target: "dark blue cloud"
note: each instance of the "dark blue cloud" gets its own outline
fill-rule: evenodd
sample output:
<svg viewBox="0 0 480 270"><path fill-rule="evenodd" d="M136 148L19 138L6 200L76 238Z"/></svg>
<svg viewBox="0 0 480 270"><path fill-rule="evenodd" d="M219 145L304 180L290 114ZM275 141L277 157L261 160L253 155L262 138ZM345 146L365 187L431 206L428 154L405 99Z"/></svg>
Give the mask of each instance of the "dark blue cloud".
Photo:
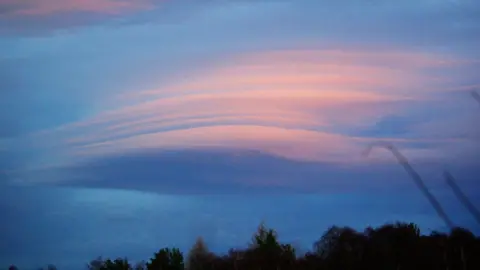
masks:
<svg viewBox="0 0 480 270"><path fill-rule="evenodd" d="M257 193L262 194L309 193L324 194L339 192L362 192L386 190L411 190L415 188L401 166L396 164L374 165L346 165L326 163L295 161L254 151L240 150L204 150L157 151L153 150L93 159L75 166L33 171L19 176L12 175L12 179L20 178L24 181L31 184L89 188L101 188L146 191L162 194L246 194ZM449 167L460 178L462 183L475 190L472 180L479 174L476 164L464 165L460 162ZM428 164L414 164L430 185L437 188L444 186L439 180L444 166ZM381 148L374 151L386 151Z"/></svg>
<svg viewBox="0 0 480 270"><path fill-rule="evenodd" d="M357 187L375 185L371 183L361 183L355 179L351 179L351 172L343 170L337 165L295 161L251 151L239 150L198 151L192 150L166 151L158 152L153 150L133 154L114 156L92 160L86 163L73 167L59 169L67 178L51 184L55 185L152 191L164 194L214 193L212 194L264 192L305 192L312 191L327 192L332 189L353 190ZM54 169L29 173L36 179L44 179L55 173ZM384 183L374 183L380 185Z"/></svg>

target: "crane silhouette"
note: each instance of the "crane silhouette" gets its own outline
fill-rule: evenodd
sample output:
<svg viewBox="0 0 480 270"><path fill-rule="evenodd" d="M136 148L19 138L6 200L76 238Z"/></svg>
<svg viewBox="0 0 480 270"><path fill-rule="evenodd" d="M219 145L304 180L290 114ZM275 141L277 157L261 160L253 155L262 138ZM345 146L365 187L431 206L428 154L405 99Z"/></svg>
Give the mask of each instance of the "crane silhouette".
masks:
<svg viewBox="0 0 480 270"><path fill-rule="evenodd" d="M444 171L444 176L448 185L449 185L452 190L457 198L463 205L472 215L474 217L478 224L480 224L480 212L473 204L465 194L456 183L456 182L453 176L447 171Z"/></svg>
<svg viewBox="0 0 480 270"><path fill-rule="evenodd" d="M432 206L435 210L437 214L444 222L449 229L453 229L455 227L452 221L446 213L441 205L438 201L429 190L425 184L421 177L413 168L410 164L405 156L401 154L398 150L393 144L385 142L377 142L372 144L366 148L362 155L368 156L374 147L381 147L385 148L391 152L411 177L424 196L426 197Z"/></svg>
<svg viewBox="0 0 480 270"><path fill-rule="evenodd" d="M473 204L466 195L457 184L455 179L448 171L444 171L444 176L446 180L446 182L450 187L457 198L463 205L471 214L474 217L478 224L480 224L480 212ZM471 94L474 99L480 104L480 96L476 91L472 91Z"/></svg>
<svg viewBox="0 0 480 270"><path fill-rule="evenodd" d="M476 91L472 91L471 94L474 99L480 104L480 93L479 95Z"/></svg>

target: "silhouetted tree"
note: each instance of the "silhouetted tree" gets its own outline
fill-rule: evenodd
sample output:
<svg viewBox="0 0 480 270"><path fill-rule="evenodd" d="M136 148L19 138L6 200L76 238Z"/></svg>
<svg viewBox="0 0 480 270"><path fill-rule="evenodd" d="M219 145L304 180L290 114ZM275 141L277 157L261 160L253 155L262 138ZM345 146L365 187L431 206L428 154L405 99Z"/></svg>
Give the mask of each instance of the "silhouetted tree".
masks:
<svg viewBox="0 0 480 270"><path fill-rule="evenodd" d="M97 257L97 258L91 261L87 264L87 269L92 270L100 270L104 264L104 259L103 261L102 257Z"/></svg>
<svg viewBox="0 0 480 270"><path fill-rule="evenodd" d="M145 270L146 268L146 262L144 261L139 261L141 262L137 262L133 268L135 270Z"/></svg>
<svg viewBox="0 0 480 270"><path fill-rule="evenodd" d="M207 246L204 241L203 238L199 237L194 244L189 252L186 265L188 270L207 270L214 269L215 259L215 255L209 251Z"/></svg>
<svg viewBox="0 0 480 270"><path fill-rule="evenodd" d="M124 259L118 258L114 260L113 261L109 259L106 260L103 267L102 266L101 270L131 270L132 268L127 259L126 258Z"/></svg>
<svg viewBox="0 0 480 270"><path fill-rule="evenodd" d="M245 254L244 259L250 266L256 265L265 270L272 269L278 270L281 269L293 269L295 262L295 249L289 244L283 244L279 243L277 233L272 229L266 228L263 222L258 228L252 239L252 243Z"/></svg>
<svg viewBox="0 0 480 270"><path fill-rule="evenodd" d="M176 248L168 249L170 248L163 248L153 255L155 256L146 265L147 270L184 270L184 260L182 252Z"/></svg>
<svg viewBox="0 0 480 270"><path fill-rule="evenodd" d="M480 255L480 253L475 253L476 240L475 236L469 231L461 228L454 228L451 232L448 239L449 253L449 257L451 262L448 266L452 269L469 269L469 265L478 265L475 261ZM478 248L476 251L478 252Z"/></svg>
<svg viewBox="0 0 480 270"><path fill-rule="evenodd" d="M39 267L38 270L56 270L57 268L56 266L52 264L49 264L45 267Z"/></svg>
<svg viewBox="0 0 480 270"><path fill-rule="evenodd" d="M100 256L98 258L91 261L86 267L90 270L132 270L132 267L127 258L118 258L114 260L108 259L103 260Z"/></svg>
<svg viewBox="0 0 480 270"><path fill-rule="evenodd" d="M352 269L362 261L365 247L365 237L354 230L354 229L346 227L341 228L334 226L328 229L321 238L321 239L314 244L314 251L324 262L324 266L331 268L348 269Z"/></svg>
<svg viewBox="0 0 480 270"><path fill-rule="evenodd" d="M335 270L466 270L480 270L480 238L464 228L454 228L448 233L432 232L428 235L422 235L418 227L412 223L401 223L397 222L375 228L369 227L360 232L348 227L331 226L314 245L312 251L296 258L295 249L289 244L279 243L276 231L261 224L253 235L251 243L244 249L230 249L227 254L219 256L209 251L207 246L202 238L198 238L188 254L187 261L187 269L192 270ZM183 253L177 248L163 248L153 255L148 263L141 262L132 266L127 259L118 258L114 260L98 258L90 262L86 267L91 270L185 270ZM18 270L15 266L11 265L8 270ZM51 265L46 269L53 270L55 266Z"/></svg>

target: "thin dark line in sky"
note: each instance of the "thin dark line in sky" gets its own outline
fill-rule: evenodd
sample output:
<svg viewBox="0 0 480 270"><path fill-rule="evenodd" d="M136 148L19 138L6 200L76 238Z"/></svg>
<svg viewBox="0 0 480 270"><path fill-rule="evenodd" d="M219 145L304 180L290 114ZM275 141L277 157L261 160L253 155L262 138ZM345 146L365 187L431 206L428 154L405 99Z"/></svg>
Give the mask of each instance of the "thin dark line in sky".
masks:
<svg viewBox="0 0 480 270"><path fill-rule="evenodd" d="M448 185L450 186L455 195L468 211L470 212L480 226L480 212L473 204L466 195L460 188L456 183L455 179L448 171L444 171L444 176Z"/></svg>
<svg viewBox="0 0 480 270"><path fill-rule="evenodd" d="M474 99L480 104L480 93L479 95L476 91L472 91L471 94Z"/></svg>
<svg viewBox="0 0 480 270"><path fill-rule="evenodd" d="M428 189L424 182L420 176L413 168L409 163L406 157L402 155L394 145L390 143L382 142L378 142L371 145L362 153L364 156L368 156L371 151L374 147L382 147L390 150L414 181L417 186L422 192L424 196L428 199L430 203L437 213L438 215L451 230L455 227L452 221L446 213L441 205L438 201Z"/></svg>

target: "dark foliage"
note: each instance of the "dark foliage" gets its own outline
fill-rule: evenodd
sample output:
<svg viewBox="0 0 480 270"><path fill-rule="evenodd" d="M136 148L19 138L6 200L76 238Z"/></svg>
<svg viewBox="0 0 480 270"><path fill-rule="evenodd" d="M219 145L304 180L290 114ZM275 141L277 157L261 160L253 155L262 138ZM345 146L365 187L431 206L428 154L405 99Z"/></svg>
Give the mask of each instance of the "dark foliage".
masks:
<svg viewBox="0 0 480 270"><path fill-rule="evenodd" d="M249 246L241 250L229 250L227 254L221 256L210 252L202 239L198 239L187 256L185 262L182 252L176 248L162 248L146 263L142 262L133 265L125 258L119 258L114 260L98 258L90 262L86 267L90 270L178 270L182 269L197 270L325 270L333 269L350 270L445 270L480 270L480 238L465 229L455 227L449 234L434 232L429 235L421 235L418 227L412 223L387 224L377 228L368 227L362 233L351 228L334 226L328 229L319 240L314 243L313 250L302 255L297 254L294 248L289 244L279 243L276 231L260 225ZM55 269L54 265L49 265L46 269ZM16 270L16 266L11 266L8 270Z"/></svg>

